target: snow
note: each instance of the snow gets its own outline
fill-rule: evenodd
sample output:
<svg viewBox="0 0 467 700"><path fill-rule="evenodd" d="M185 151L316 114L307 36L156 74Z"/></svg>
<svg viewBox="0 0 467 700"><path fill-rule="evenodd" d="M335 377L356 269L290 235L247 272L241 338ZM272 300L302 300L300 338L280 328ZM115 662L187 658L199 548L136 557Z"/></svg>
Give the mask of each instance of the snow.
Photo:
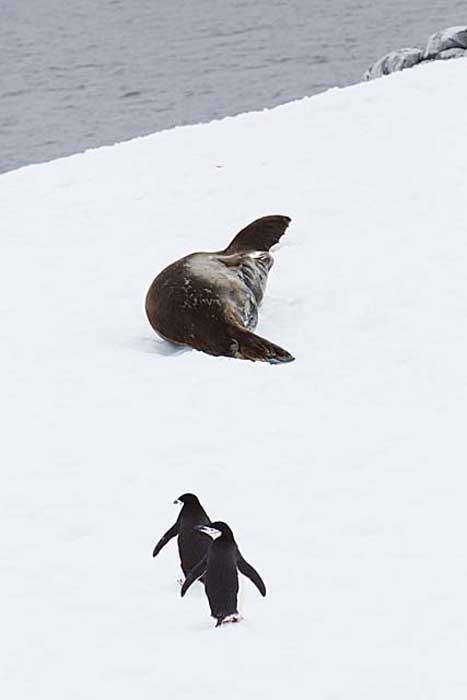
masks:
<svg viewBox="0 0 467 700"><path fill-rule="evenodd" d="M466 60L461 59L308 98L276 109L169 131L0 176L2 227L0 261L1 348L3 421L1 494L2 696L9 699L204 699L311 697L322 700L463 700L466 696L467 561L465 553L467 290L467 217ZM235 232L254 218L269 213L290 214L293 222L277 252L257 332L288 349L298 359L280 367L173 351L153 334L143 313L144 293L155 275L168 263L194 250L221 249ZM180 600L178 556L172 541L154 561L152 547L178 514L171 501L187 490L197 493L210 516L230 523L244 556L260 571L269 591L265 599L243 578L240 601L243 623L214 629L201 585Z"/></svg>

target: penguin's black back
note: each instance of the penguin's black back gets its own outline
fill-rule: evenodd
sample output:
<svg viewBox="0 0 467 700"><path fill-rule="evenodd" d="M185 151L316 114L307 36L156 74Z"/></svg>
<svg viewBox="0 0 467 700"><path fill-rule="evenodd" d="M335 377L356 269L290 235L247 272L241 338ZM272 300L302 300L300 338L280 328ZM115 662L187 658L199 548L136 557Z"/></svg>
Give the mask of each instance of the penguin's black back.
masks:
<svg viewBox="0 0 467 700"><path fill-rule="evenodd" d="M202 559L206 556L209 545L209 541L207 537L193 529L197 526L210 524L210 520L208 516L197 499L196 502L185 503L180 514L178 541L178 546L182 570L186 576L193 567Z"/></svg>
<svg viewBox="0 0 467 700"><path fill-rule="evenodd" d="M204 578L206 594L208 598L212 616L220 620L229 615L237 613L237 602L239 586L237 568L237 547L235 542L225 542L221 538L212 543L209 549L207 563L207 570Z"/></svg>

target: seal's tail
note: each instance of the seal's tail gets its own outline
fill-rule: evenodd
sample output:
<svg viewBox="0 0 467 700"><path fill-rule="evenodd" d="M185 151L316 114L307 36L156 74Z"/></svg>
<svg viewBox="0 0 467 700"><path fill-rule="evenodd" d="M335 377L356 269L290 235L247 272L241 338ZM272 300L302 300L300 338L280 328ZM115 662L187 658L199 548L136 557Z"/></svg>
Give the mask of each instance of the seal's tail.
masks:
<svg viewBox="0 0 467 700"><path fill-rule="evenodd" d="M223 253L227 255L231 255L235 253L253 251L269 251L272 246L278 243L291 221L290 217L281 215L269 215L255 220L237 234Z"/></svg>
<svg viewBox="0 0 467 700"><path fill-rule="evenodd" d="M272 364L276 364L292 362L295 358L287 351L279 346L245 329L237 328L234 339L232 350L235 358L256 361L263 361Z"/></svg>

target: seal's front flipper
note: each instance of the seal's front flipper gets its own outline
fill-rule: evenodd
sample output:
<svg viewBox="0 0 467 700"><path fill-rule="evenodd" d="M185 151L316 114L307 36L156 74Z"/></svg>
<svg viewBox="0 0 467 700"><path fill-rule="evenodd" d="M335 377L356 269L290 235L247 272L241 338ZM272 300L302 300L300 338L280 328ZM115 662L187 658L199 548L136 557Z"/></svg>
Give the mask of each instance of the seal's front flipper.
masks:
<svg viewBox="0 0 467 700"><path fill-rule="evenodd" d="M231 346L232 355L237 358L253 361L260 361L267 362L271 364L278 364L291 362L295 359L289 352L277 345L245 329L239 327L235 331Z"/></svg>
<svg viewBox="0 0 467 700"><path fill-rule="evenodd" d="M270 215L258 219L254 221L238 233L227 248L223 252L228 255L244 251L269 251L272 246L279 242L291 221L290 217L281 215Z"/></svg>

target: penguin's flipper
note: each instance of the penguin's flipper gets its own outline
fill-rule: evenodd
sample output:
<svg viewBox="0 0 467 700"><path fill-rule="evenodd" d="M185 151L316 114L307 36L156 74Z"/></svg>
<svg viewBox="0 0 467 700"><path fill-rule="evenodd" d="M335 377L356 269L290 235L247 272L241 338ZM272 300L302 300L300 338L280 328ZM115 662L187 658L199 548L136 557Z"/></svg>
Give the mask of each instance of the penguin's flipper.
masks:
<svg viewBox="0 0 467 700"><path fill-rule="evenodd" d="M263 597L266 596L266 588L264 583L262 579L258 573L242 556L239 551L237 561L238 568L242 574L249 578L255 586L256 586Z"/></svg>
<svg viewBox="0 0 467 700"><path fill-rule="evenodd" d="M238 233L223 252L229 255L235 253L246 251L267 251L278 242L286 230L291 221L290 217L281 215L268 215L254 221Z"/></svg>
<svg viewBox="0 0 467 700"><path fill-rule="evenodd" d="M186 578L181 589L181 597L185 597L184 596L188 589L196 580L200 578L205 574L207 566L207 557L205 556L201 561L191 569Z"/></svg>
<svg viewBox="0 0 467 700"><path fill-rule="evenodd" d="M177 521L163 536L160 540L156 545L153 551L153 557L155 557L168 542L178 534L179 526Z"/></svg>

